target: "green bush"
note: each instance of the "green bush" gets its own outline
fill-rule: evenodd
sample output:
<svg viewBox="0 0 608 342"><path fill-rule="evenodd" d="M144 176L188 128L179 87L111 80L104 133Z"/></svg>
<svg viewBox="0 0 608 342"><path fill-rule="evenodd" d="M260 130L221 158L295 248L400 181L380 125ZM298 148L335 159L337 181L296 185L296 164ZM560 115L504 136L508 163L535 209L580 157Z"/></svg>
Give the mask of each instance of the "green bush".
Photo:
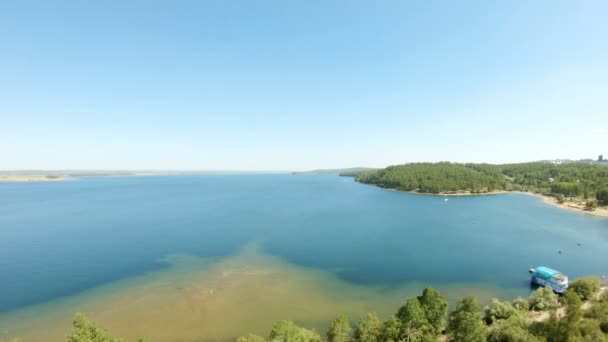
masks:
<svg viewBox="0 0 608 342"><path fill-rule="evenodd" d="M594 210L597 208L597 201L595 200L587 200L585 204L585 206L587 209Z"/></svg>
<svg viewBox="0 0 608 342"><path fill-rule="evenodd" d="M350 336L351 328L349 323L349 319L345 315L341 315L332 322L327 333L327 342L347 342L350 340Z"/></svg>
<svg viewBox="0 0 608 342"><path fill-rule="evenodd" d="M464 297L458 304L456 310L450 313L447 326L447 333L451 341L458 342L486 342L487 329L486 326L483 322L483 317L480 311L479 305L474 297Z"/></svg>
<svg viewBox="0 0 608 342"><path fill-rule="evenodd" d="M73 320L73 329L71 334L67 336L67 342L122 342L123 338L112 337L107 330L99 326L95 323L89 320L81 313L77 313Z"/></svg>
<svg viewBox="0 0 608 342"><path fill-rule="evenodd" d="M490 328L488 336L488 342L539 342L544 341L539 337L534 336L528 329L529 323L525 315L520 314L516 314L505 320L501 320L494 323Z"/></svg>
<svg viewBox="0 0 608 342"><path fill-rule="evenodd" d="M499 320L504 320L509 318L517 313L516 309L508 302L502 302L494 297L491 301L491 304L484 309L484 319L486 323L490 325Z"/></svg>
<svg viewBox="0 0 608 342"><path fill-rule="evenodd" d="M376 313L368 313L366 317L357 322L354 333L353 340L355 342L377 342L381 341L380 339L383 327L382 322Z"/></svg>
<svg viewBox="0 0 608 342"><path fill-rule="evenodd" d="M513 304L512 304L515 309L522 311L526 311L530 309L528 300L524 298L520 297L517 297L513 302Z"/></svg>
<svg viewBox="0 0 608 342"><path fill-rule="evenodd" d="M580 299L584 301L592 299L599 290L600 288L600 278L593 276L586 277L577 279L570 283L568 291L572 291L578 295Z"/></svg>
<svg viewBox="0 0 608 342"><path fill-rule="evenodd" d="M281 320L274 324L271 330L270 336L270 340L274 342L314 342L321 341L320 335L314 331L299 327L294 322L286 320Z"/></svg>
<svg viewBox="0 0 608 342"><path fill-rule="evenodd" d="M596 198L598 202L604 205L608 205L608 188L600 188L596 193Z"/></svg>
<svg viewBox="0 0 608 342"><path fill-rule="evenodd" d="M544 287L539 288L531 294L528 300L530 309L535 311L539 311L550 310L555 309L558 305L558 298L551 288Z"/></svg>
<svg viewBox="0 0 608 342"><path fill-rule="evenodd" d="M248 334L248 335L237 338L236 342L266 342L266 339L260 336L252 334Z"/></svg>

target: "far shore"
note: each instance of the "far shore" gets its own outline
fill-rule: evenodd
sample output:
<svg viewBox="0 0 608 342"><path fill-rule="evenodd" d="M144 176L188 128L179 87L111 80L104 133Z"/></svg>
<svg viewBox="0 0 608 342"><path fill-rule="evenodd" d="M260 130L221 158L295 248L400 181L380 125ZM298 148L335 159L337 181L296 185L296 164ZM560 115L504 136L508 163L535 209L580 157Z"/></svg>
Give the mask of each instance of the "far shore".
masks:
<svg viewBox="0 0 608 342"><path fill-rule="evenodd" d="M434 193L427 193L415 191L407 191L389 188L385 188L379 187L386 190L418 195L435 196L445 197L462 196L472 196L495 195L514 193L524 194L534 196L542 200L544 203L563 209L589 215L608 218L608 207L599 207L593 210L588 209L584 206L572 201L566 201L563 203L558 203L556 198L538 193L519 191L507 191L503 190L480 193L475 193L468 191Z"/></svg>
<svg viewBox="0 0 608 342"><path fill-rule="evenodd" d="M0 182L41 182L56 181L60 181L65 180L65 177L61 176L34 175L0 175Z"/></svg>

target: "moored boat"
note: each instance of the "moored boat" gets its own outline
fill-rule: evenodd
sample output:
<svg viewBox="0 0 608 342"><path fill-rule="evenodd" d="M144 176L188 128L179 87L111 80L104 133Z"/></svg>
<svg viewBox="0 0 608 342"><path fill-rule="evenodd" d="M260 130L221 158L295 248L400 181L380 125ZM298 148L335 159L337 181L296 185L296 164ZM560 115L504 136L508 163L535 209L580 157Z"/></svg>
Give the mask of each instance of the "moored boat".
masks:
<svg viewBox="0 0 608 342"><path fill-rule="evenodd" d="M562 294L568 287L568 277L560 272L550 268L542 266L538 266L540 267L532 268L528 271L531 273L531 283L535 285L552 288L554 292Z"/></svg>

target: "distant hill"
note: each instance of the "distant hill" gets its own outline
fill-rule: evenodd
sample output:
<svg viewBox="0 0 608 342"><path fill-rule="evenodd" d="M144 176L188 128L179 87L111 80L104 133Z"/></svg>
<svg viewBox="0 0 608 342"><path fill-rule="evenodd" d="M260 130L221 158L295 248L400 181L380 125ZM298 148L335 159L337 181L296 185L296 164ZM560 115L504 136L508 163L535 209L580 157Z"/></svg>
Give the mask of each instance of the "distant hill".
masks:
<svg viewBox="0 0 608 342"><path fill-rule="evenodd" d="M353 168L329 169L319 169L307 171L298 171L292 172L293 175L316 174L336 174L342 176L346 176L355 177L365 172L370 171L379 170L375 168L359 167L351 167Z"/></svg>
<svg viewBox="0 0 608 342"><path fill-rule="evenodd" d="M464 164L444 162L436 163L414 163L390 166L384 169L359 174L356 178L358 182L376 185L380 187L404 191L438 194L479 193L489 193L499 191L529 191L556 196L579 197L583 200L595 198L604 205L608 204L608 170L594 162L559 162L539 162L495 165L491 164Z"/></svg>

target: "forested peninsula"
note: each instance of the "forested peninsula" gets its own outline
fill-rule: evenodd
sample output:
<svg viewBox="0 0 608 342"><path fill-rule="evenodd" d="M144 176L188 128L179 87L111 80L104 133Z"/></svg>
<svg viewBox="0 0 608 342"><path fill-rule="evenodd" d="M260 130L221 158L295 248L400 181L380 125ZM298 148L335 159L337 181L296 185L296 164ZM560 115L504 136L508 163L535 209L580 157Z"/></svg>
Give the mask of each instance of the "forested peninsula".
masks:
<svg viewBox="0 0 608 342"><path fill-rule="evenodd" d="M383 169L359 173L355 178L357 182L376 185L383 188L417 193L447 195L470 194L484 194L508 191L530 192L554 197L560 202L570 201L584 207L588 210L594 210L599 205L608 205L608 167L592 162L576 162L560 164L547 162L536 162L498 165L492 164L485 164L441 162L437 163L414 163L391 166Z"/></svg>

